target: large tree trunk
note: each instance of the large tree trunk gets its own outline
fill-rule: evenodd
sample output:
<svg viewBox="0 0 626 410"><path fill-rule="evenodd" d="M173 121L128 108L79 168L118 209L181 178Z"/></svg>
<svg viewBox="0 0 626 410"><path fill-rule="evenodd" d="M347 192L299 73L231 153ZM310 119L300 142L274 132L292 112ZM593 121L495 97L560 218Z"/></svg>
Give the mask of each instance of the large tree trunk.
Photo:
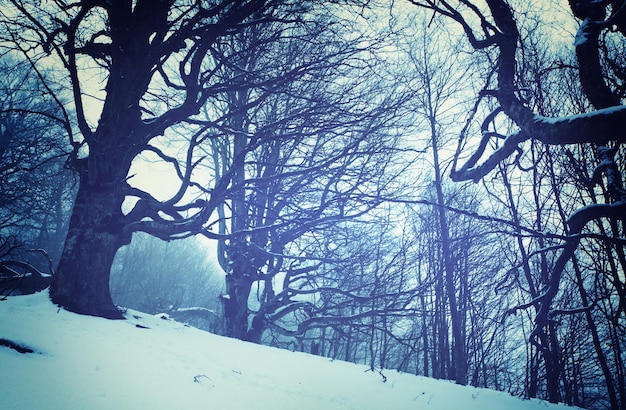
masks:
<svg viewBox="0 0 626 410"><path fill-rule="evenodd" d="M73 312L116 319L123 317L112 301L109 285L110 270L117 250L124 244L129 243L130 237L124 238L122 234L122 219L121 206L122 198L112 189L90 184L87 177L81 179L71 218L63 252L50 289L50 295L53 302Z"/></svg>
<svg viewBox="0 0 626 410"><path fill-rule="evenodd" d="M149 53L156 50L149 48L150 38L167 27L167 16L172 2L158 2L138 1L133 8L130 1L114 2L107 6L108 33L111 37L110 62L105 90L106 96L96 130L92 131L84 118L79 124L88 147L88 157L71 162L79 172L80 183L71 218L64 248L50 291L52 301L74 312L110 318L123 318L111 299L109 285L110 269L117 251L121 246L130 242L130 233L123 234L124 218L121 210L128 171L133 159L149 141L151 135L157 135L163 130L148 127L141 119L140 101L148 88L156 58ZM75 97L81 93L76 66L74 76ZM73 59L79 53L71 48ZM79 114L83 108L76 100Z"/></svg>

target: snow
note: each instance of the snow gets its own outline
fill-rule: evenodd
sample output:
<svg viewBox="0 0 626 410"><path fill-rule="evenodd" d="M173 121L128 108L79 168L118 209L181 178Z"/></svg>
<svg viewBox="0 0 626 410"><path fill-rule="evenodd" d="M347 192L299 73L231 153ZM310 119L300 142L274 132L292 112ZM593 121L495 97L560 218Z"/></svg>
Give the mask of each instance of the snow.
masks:
<svg viewBox="0 0 626 410"><path fill-rule="evenodd" d="M626 105L617 105L580 114L558 117L554 117L554 118L537 115L534 116L534 121L538 123L544 123L550 125L562 123L573 122L581 119L612 115L618 113L616 114L626 113Z"/></svg>
<svg viewBox="0 0 626 410"><path fill-rule="evenodd" d="M588 34L589 26L590 22L588 18L585 18L583 21L576 34L574 42L574 46L578 46L584 44L588 39Z"/></svg>
<svg viewBox="0 0 626 410"><path fill-rule="evenodd" d="M75 409L191 409L201 408L222 409L359 409L492 409L523 410L565 408L536 400L522 400L502 392L459 386L452 383L386 370L382 372L387 379L363 366L300 353L260 346L214 335L168 319L128 310L125 321L115 321L70 313L52 304L46 291L31 295L10 297L0 301L0 338L33 348L35 353L21 354L11 348L0 346L0 407L8 409L70 410Z"/></svg>

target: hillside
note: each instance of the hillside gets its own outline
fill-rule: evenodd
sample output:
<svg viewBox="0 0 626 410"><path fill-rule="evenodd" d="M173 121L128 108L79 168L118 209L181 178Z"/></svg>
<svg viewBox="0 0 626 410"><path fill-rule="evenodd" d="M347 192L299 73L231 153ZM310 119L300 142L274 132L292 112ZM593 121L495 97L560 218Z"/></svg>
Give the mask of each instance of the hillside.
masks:
<svg viewBox="0 0 626 410"><path fill-rule="evenodd" d="M403 374L390 370L383 372L387 379L363 366L246 343L210 334L174 321L129 310L126 321L114 321L78 315L59 309L50 302L46 292L33 295L10 297L0 302L0 350L0 407L13 410L82 409L315 409L430 409L434 410L455 409L494 409L521 410L566 408L538 401L525 401L502 392L458 386L449 382ZM34 351L30 353L19 353L15 348Z"/></svg>

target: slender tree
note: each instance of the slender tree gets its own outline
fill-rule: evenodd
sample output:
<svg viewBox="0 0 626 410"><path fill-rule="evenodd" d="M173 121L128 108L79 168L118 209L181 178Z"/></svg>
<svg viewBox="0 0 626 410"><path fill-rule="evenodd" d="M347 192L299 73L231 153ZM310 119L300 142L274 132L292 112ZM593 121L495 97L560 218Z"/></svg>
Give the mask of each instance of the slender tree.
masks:
<svg viewBox="0 0 626 410"><path fill-rule="evenodd" d="M481 180L507 159L518 157L534 143L563 147L578 144L587 144L596 147L597 165L593 171L592 184L606 184L607 201L583 207L567 215L567 232L563 238L561 250L548 271L545 286L529 303L517 306L521 309L536 305L535 326L529 338L545 358L548 374L559 375L559 355L553 348L554 303L560 290L566 270L577 253L583 234L594 232L593 223L597 221L622 221L626 205L626 192L623 186L623 176L618 166L621 151L619 145L626 141L622 132L626 120L620 74L622 66L618 51L626 29L623 2L570 1L571 14L579 21L579 28L570 49L576 59L579 82L590 105L588 111L583 114L552 117L536 112L526 98L520 62L527 39L521 35L520 28L534 22L513 11L514 4L501 0L487 0L483 2L460 1L456 2L414 0L413 4L427 8L459 24L471 46L488 58L495 76L494 80L488 79L478 97L477 110L472 113L472 120L489 108L488 102L496 107L485 115L479 126L482 136L472 141L466 132L462 132L451 177L455 180ZM555 402L561 399L557 376L548 378L547 394L550 401ZM615 241L606 235L605 241ZM461 164L462 158L468 158Z"/></svg>

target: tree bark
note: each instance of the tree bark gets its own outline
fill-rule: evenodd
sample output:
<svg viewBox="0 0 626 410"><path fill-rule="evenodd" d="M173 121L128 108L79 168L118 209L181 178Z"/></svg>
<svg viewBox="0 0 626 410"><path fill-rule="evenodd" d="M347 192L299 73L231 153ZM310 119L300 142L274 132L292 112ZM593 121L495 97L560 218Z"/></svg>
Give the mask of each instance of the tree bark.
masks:
<svg viewBox="0 0 626 410"><path fill-rule="evenodd" d="M237 272L237 268L233 268L233 272L227 274L225 278L226 290L227 293L223 296L224 318L226 336L236 338L242 340L248 340L248 319L249 313L248 304L248 300L252 284L251 278L244 273Z"/></svg>
<svg viewBox="0 0 626 410"><path fill-rule="evenodd" d="M438 219L441 238L442 253L444 266L445 287L449 305L453 344L452 349L452 370L454 373L454 379L457 384L463 385L467 384L467 360L465 352L465 339L463 333L464 324L458 307L453 264L450 245L450 236L449 227L444 206L445 202L442 184L442 173L440 167L435 117L431 117L430 121L431 129L431 141L433 145L433 160L435 175L435 186L437 198L438 212Z"/></svg>
<svg viewBox="0 0 626 410"><path fill-rule="evenodd" d="M90 185L87 177L81 179L62 255L50 289L50 296L53 302L73 312L115 319L124 318L112 301L109 285L110 269L117 251L121 246L130 242L130 235L122 234L123 218L121 210L122 198L112 188Z"/></svg>

